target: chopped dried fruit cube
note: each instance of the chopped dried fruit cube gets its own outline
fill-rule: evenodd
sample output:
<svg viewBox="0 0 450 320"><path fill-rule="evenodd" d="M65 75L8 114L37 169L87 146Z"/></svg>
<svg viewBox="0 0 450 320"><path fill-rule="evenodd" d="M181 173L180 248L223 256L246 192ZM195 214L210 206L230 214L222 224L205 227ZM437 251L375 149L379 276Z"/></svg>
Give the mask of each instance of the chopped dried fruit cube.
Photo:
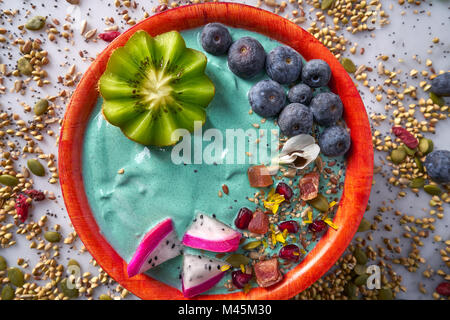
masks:
<svg viewBox="0 0 450 320"><path fill-rule="evenodd" d="M266 214L261 210L257 209L253 214L252 220L250 222L248 226L248 230L253 233L260 234L264 234L268 232L269 228L269 220Z"/></svg>
<svg viewBox="0 0 450 320"><path fill-rule="evenodd" d="M266 166L262 165L256 165L258 166L253 166L248 169L248 178L251 186L259 188L260 187L267 187L273 184L273 181L269 171Z"/></svg>
<svg viewBox="0 0 450 320"><path fill-rule="evenodd" d="M301 199L305 201L311 200L317 197L319 188L319 184L320 174L317 172L312 172L305 175L304 176L299 182L300 194Z"/></svg>
<svg viewBox="0 0 450 320"><path fill-rule="evenodd" d="M260 287L268 287L273 285L281 281L283 277L279 269L279 263L277 258L273 258L268 260L257 262L254 266L254 270L257 282Z"/></svg>

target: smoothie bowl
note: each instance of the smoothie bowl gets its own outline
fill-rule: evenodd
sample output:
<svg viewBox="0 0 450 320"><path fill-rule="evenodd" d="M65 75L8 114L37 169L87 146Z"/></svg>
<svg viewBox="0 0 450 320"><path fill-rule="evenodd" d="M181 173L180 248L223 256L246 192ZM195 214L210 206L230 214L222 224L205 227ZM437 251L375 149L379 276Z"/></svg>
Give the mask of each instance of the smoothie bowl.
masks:
<svg viewBox="0 0 450 320"><path fill-rule="evenodd" d="M287 299L307 288L333 266L348 245L356 231L366 208L372 182L373 158L370 127L364 106L351 79L335 57L311 35L291 22L271 13L244 5L225 3L213 3L181 7L152 16L120 35L98 57L85 74L73 95L63 122L59 147L60 176L64 199L72 222L83 243L104 270L125 288L143 299ZM242 138L243 146L228 143Z"/></svg>

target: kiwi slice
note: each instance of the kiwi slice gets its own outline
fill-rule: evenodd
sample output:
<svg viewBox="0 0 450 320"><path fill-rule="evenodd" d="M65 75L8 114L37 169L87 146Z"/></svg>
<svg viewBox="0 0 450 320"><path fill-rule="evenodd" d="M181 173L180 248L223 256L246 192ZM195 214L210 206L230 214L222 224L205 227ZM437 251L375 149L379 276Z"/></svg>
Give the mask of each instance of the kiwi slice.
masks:
<svg viewBox="0 0 450 320"><path fill-rule="evenodd" d="M110 57L105 71L99 81L99 90L103 99L102 112L106 120L113 125L119 127L128 138L143 145L169 146L179 142L171 134L178 128L188 129L191 133L194 129L194 121L201 121L204 125L206 117L205 109L213 98L215 91L214 85L205 73L207 58L203 53L186 47L185 42L180 33L173 31L151 37L146 31L137 31L130 38L124 46L114 50Z"/></svg>

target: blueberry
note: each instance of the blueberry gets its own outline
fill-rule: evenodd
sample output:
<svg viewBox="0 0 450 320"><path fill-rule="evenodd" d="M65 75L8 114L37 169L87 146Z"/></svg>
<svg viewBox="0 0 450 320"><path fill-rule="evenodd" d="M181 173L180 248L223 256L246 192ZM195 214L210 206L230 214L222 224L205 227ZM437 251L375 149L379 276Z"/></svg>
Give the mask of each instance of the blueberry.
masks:
<svg viewBox="0 0 450 320"><path fill-rule="evenodd" d="M312 128L313 124L313 115L310 109L306 106L302 104L298 103L291 103L284 108L280 114L278 118L278 124L282 133L289 137L301 134L306 134L310 132Z"/></svg>
<svg viewBox="0 0 450 320"><path fill-rule="evenodd" d="M318 59L314 59L309 61L303 66L302 71L302 81L311 87L314 88L322 87L327 85L331 77L331 70L329 66L325 61Z"/></svg>
<svg viewBox="0 0 450 320"><path fill-rule="evenodd" d="M260 81L253 86L250 90L248 95L249 101L253 111L259 115L267 118L277 116L283 108L285 106L286 96L285 92L282 86L276 82L268 79Z"/></svg>
<svg viewBox="0 0 450 320"><path fill-rule="evenodd" d="M230 34L227 28L223 25L219 23L208 23L203 29L201 35L201 42L202 46L205 51L214 55L219 55L226 54L228 50L232 43L232 39Z"/></svg>
<svg viewBox="0 0 450 320"><path fill-rule="evenodd" d="M441 74L431 80L431 91L437 95L442 96L450 96L450 72L446 72L446 73Z"/></svg>
<svg viewBox="0 0 450 320"><path fill-rule="evenodd" d="M316 95L312 100L310 104L310 107L313 113L315 121L320 125L329 127L337 122L341 118L343 111L343 105L341 100L338 95L331 92L324 92Z"/></svg>
<svg viewBox="0 0 450 320"><path fill-rule="evenodd" d="M309 104L313 96L313 91L308 85L301 83L294 86L289 90L288 94L288 98L291 103L300 103L305 105Z"/></svg>
<svg viewBox="0 0 450 320"><path fill-rule="evenodd" d="M264 66L266 54L262 45L255 39L251 37L243 37L232 44L228 52L228 65L231 71L238 76L246 79L251 78L260 73Z"/></svg>
<svg viewBox="0 0 450 320"><path fill-rule="evenodd" d="M428 176L430 176L433 181L443 183L450 183L450 151L446 150L437 150L432 152L426 156L425 165L427 172Z"/></svg>
<svg viewBox="0 0 450 320"><path fill-rule="evenodd" d="M302 66L302 60L300 54L291 48L286 46L278 46L269 52L266 58L266 71L269 77L275 81L281 84L288 84L292 83L298 79L300 75Z"/></svg>
<svg viewBox="0 0 450 320"><path fill-rule="evenodd" d="M321 134L319 138L319 145L322 153L327 156L340 156L345 154L349 150L351 143L350 135L346 129L340 126L333 126L325 129Z"/></svg>

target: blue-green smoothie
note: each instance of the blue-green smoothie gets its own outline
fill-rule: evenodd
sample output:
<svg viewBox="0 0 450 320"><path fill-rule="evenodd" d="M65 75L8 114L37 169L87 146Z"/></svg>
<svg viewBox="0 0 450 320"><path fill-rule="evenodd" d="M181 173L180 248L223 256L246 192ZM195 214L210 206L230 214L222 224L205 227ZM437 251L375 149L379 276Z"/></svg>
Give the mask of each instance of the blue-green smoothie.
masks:
<svg viewBox="0 0 450 320"><path fill-rule="evenodd" d="M242 206L255 210L257 206L248 200L258 189L250 187L247 176L247 169L252 164L173 164L171 157L172 147L165 148L147 147L129 140L119 129L106 122L101 113L102 101L100 97L90 119L85 135L83 151L83 179L90 206L101 232L105 238L124 260L130 261L144 235L159 222L167 217L171 217L178 235L180 239L198 211L213 215L226 224L232 225L238 211ZM249 113L250 107L248 101L247 94L252 85L268 76L264 74L248 81L237 77L228 69L226 56L214 56L204 52L198 40L201 29L194 29L181 33L188 47L203 51L208 57L206 73L214 83L216 90L215 97L207 109L207 119L202 132L214 127L224 132L228 129L252 129L259 133L259 129L279 130L273 120L262 121L260 116ZM181 288L179 277L182 261L182 257L177 257L149 271L150 276L174 287ZM259 40L267 52L281 44L265 36L240 29L228 28L234 40L244 36L251 36ZM230 278L226 276L221 283L206 293L225 293L229 291L222 284ZM217 196L224 183L229 187L229 195ZM326 185L327 181L322 178L321 185L322 190ZM343 158L334 159L343 165ZM340 193L332 196L340 197Z"/></svg>

